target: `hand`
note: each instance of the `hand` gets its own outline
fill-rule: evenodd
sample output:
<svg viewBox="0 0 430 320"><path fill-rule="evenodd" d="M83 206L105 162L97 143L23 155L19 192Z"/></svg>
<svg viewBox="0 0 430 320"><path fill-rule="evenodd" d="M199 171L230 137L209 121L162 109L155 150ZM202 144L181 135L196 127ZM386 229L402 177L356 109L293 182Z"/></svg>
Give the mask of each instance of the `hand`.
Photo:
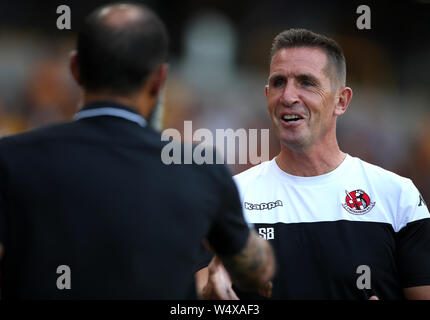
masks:
<svg viewBox="0 0 430 320"><path fill-rule="evenodd" d="M212 260L208 267L208 279L207 283L203 289L200 298L206 300L239 300L236 294L232 288L232 282L228 273L225 269L222 263L216 255Z"/></svg>
<svg viewBox="0 0 430 320"><path fill-rule="evenodd" d="M272 293L272 289L273 285L271 281L270 281L266 283L266 285L258 290L259 294L264 297L268 299L271 297Z"/></svg>
<svg viewBox="0 0 430 320"><path fill-rule="evenodd" d="M378 300L380 299L376 296L372 296L367 300Z"/></svg>

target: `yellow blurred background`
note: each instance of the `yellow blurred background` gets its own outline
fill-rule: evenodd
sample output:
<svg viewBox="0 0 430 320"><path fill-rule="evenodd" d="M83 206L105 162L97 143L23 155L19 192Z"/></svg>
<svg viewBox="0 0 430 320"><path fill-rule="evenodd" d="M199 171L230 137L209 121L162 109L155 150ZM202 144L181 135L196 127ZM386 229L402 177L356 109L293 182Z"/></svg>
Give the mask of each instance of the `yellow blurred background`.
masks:
<svg viewBox="0 0 430 320"><path fill-rule="evenodd" d="M237 1L226 0L210 1L185 0L181 1L139 1L151 7L166 23L171 38L170 59L170 75L165 89L163 128L175 128L182 132L185 120L193 120L193 130L207 128L214 132L218 129L239 128L272 129L264 98L264 86L267 80L271 42L277 33L291 27L303 27L335 38L343 48L347 64L347 83L355 92L348 112L338 120L338 137L341 148L348 153L412 179L426 200L430 201L430 24L430 1L367 1L371 10L371 30L359 30L356 25L358 1ZM21 132L54 122L71 120L79 105L80 91L68 71L68 54L75 46L76 33L83 18L92 10L107 1L44 1L34 2L23 0L18 3L1 1L0 9L0 136ZM71 8L72 30L57 30L56 23L58 16L56 10L59 5L67 5ZM270 159L278 153L279 145L270 129ZM234 174L240 172L251 165L231 165Z"/></svg>

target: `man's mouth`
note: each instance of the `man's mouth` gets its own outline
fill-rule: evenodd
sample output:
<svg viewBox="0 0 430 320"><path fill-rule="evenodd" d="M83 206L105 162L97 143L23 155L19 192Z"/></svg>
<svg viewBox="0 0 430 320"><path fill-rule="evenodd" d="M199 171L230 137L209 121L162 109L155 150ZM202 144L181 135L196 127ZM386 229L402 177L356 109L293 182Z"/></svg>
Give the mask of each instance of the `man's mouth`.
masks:
<svg viewBox="0 0 430 320"><path fill-rule="evenodd" d="M281 118L284 122L289 123L293 123L304 118L299 115L293 114L286 114L288 115L283 115Z"/></svg>

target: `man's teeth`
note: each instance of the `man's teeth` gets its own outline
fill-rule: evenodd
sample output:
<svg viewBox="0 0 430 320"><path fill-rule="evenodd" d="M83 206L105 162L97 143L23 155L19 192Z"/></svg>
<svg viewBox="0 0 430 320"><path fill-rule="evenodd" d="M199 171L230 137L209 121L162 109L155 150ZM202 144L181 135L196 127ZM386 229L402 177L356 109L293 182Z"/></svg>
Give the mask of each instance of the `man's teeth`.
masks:
<svg viewBox="0 0 430 320"><path fill-rule="evenodd" d="M284 115L283 118L285 120L297 120L301 118L297 115Z"/></svg>

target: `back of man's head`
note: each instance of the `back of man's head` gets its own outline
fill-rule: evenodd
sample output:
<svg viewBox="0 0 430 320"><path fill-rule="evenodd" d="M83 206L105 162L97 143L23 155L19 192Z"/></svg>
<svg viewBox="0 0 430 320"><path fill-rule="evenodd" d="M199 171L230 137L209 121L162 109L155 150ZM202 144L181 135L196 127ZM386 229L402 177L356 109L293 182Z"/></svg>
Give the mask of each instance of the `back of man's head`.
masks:
<svg viewBox="0 0 430 320"><path fill-rule="evenodd" d="M138 90L155 68L167 59L168 38L165 26L155 13L146 7L136 4L123 4L105 5L91 13L86 19L78 35L77 56L80 83L86 91L119 95L128 95Z"/></svg>
<svg viewBox="0 0 430 320"><path fill-rule="evenodd" d="M336 41L323 35L315 33L309 30L303 29L288 29L278 34L274 39L271 50L271 59L279 50L283 49L299 47L307 47L318 48L322 50L326 53L328 60L326 68L328 74L331 78L333 83L338 85L345 86L346 78L346 69L345 58L342 49Z"/></svg>

